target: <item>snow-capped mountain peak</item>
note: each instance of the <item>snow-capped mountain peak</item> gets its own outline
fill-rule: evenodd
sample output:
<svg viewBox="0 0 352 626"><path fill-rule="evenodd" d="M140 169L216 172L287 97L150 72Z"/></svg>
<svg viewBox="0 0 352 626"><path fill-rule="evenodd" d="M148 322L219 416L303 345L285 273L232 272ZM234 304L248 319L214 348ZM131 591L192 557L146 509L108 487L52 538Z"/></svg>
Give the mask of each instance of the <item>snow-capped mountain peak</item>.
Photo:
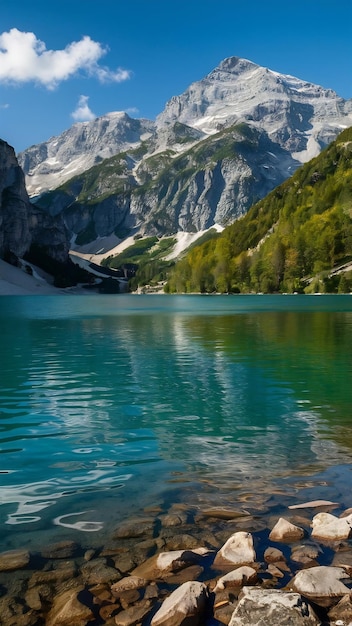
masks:
<svg viewBox="0 0 352 626"><path fill-rule="evenodd" d="M223 61L203 79L192 84L182 95L171 98L164 110L157 118L157 125L161 127L172 124L177 120L210 135L237 122L245 121L254 126L264 129L273 141L278 141L282 147L289 149L297 160L304 162L319 153L322 147L331 141L339 131L352 124L352 101L345 101L332 90L262 67L246 59L231 57Z"/></svg>
<svg viewBox="0 0 352 626"><path fill-rule="evenodd" d="M130 159L130 173L137 187L157 177L163 167L184 154L190 170L198 170L187 197L181 181L170 185L166 212L174 201L185 216L182 227L191 222L196 229L206 213L204 207L210 203L209 215L216 215L216 219L224 221L245 211L254 197L260 197L293 173L299 163L303 163L315 156L345 128L352 125L352 100L344 100L333 91L289 75L263 67L249 60L237 57L228 57L202 79L193 83L180 95L172 97L155 121L133 119L124 112L112 112L88 122L76 124L59 136L24 151L18 157L25 174L29 194L33 196L54 188L76 175L82 173L104 159L138 147L146 140L136 160ZM233 157L233 162L225 158L217 170L210 159L208 163L194 153L197 169L192 161L192 151L203 145L205 153L215 151L213 146L227 143L227 150L231 153L230 144L242 137L242 150L246 148L244 126L251 137L247 142L248 146L252 141L251 164L245 166ZM145 198L135 194L131 201L143 223L145 210ZM257 167L255 195L248 191L246 180ZM189 216L195 211L203 215L196 224ZM160 205L160 197L156 194L152 201L155 211ZM230 132L236 126L232 138L226 139L221 133ZM254 136L261 138L256 149ZM191 190L192 186L198 189L200 196ZM177 171L166 175L176 178ZM203 173L207 180L200 183ZM222 187L221 200L217 195ZM240 193L236 185L244 188Z"/></svg>

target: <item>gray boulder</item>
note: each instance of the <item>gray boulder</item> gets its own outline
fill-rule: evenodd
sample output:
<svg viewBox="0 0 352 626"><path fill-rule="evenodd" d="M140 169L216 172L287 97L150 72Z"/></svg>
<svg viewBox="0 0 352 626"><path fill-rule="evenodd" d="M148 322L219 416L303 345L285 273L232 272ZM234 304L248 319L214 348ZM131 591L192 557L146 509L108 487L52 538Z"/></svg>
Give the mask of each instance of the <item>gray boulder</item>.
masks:
<svg viewBox="0 0 352 626"><path fill-rule="evenodd" d="M344 595L349 594L350 590L341 580L349 578L343 568L339 567L318 566L302 570L295 575L289 586L295 591L302 594L306 598L313 601L320 606L327 607L331 606L337 603Z"/></svg>
<svg viewBox="0 0 352 626"><path fill-rule="evenodd" d="M319 626L321 623L308 603L302 597L299 593L287 592L271 589L263 589L256 587L244 587L240 595L238 604L232 616L229 626Z"/></svg>

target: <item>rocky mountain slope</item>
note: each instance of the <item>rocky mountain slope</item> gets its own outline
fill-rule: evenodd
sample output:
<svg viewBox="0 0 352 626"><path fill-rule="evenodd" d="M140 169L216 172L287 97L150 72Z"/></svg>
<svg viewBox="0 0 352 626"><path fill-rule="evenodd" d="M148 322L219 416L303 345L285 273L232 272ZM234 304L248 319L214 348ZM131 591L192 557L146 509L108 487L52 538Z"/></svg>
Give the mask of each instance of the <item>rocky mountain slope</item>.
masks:
<svg viewBox="0 0 352 626"><path fill-rule="evenodd" d="M168 284L169 291L194 292L279 292L352 292L352 127L345 130L319 155L300 168L293 176L252 207L244 217L223 230L221 234L194 249L176 265Z"/></svg>
<svg viewBox="0 0 352 626"><path fill-rule="evenodd" d="M25 186L24 174L17 161L13 148L5 142L0 140L0 258L14 262L18 257L22 257L29 249L32 243L39 243L51 257L61 262L67 260L69 247L68 234L61 216L54 218L31 204Z"/></svg>
<svg viewBox="0 0 352 626"><path fill-rule="evenodd" d="M105 159L124 151L138 146L154 132L154 123L147 120L133 119L123 112L113 112L98 118L90 122L77 123L57 137L53 137L46 142L33 146L18 155L19 162L26 176L27 191L31 197L36 196L44 191L58 186L75 175L86 170Z"/></svg>
<svg viewBox="0 0 352 626"><path fill-rule="evenodd" d="M62 213L66 224L79 245L114 234L121 238L132 232L141 234L162 236L180 231L196 232L218 224L225 226L244 214L251 205L293 174L300 165L316 155L337 136L342 129L352 125L352 100L345 101L334 92L287 75L282 75L243 59L233 57L225 60L206 77L190 86L182 95L171 98L155 123L144 120L133 120L125 114L115 113L90 122L75 125L59 137L24 151L18 158L26 173L27 185L32 194L42 193L37 204L53 215Z"/></svg>

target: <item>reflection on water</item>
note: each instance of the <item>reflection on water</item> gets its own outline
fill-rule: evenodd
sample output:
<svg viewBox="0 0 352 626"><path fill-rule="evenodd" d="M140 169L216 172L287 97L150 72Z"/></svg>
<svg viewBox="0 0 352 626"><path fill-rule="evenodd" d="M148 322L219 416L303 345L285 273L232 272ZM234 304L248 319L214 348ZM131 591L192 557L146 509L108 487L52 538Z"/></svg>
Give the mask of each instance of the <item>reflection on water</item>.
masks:
<svg viewBox="0 0 352 626"><path fill-rule="evenodd" d="M295 492L287 477L313 474L328 467L352 462L351 398L352 299L348 297L175 297L97 296L93 297L3 297L0 315L2 331L2 374L0 384L0 493L3 545L29 534L63 528L99 533L144 506L177 498L202 503L216 495L218 502L235 502L246 492L271 491L279 479L291 498Z"/></svg>

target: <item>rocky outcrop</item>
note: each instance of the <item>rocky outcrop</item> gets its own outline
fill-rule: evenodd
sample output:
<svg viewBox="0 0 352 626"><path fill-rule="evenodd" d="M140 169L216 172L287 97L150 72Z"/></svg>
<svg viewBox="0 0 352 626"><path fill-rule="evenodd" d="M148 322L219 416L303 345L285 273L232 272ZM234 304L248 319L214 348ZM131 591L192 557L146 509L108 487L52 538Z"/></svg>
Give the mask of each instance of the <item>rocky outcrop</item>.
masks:
<svg viewBox="0 0 352 626"><path fill-rule="evenodd" d="M143 234L160 234L181 231L195 232L209 228L216 223L225 225L244 214L255 201L269 193L276 184L282 183L298 164L287 151L271 141L265 131L252 128L246 124L236 124L231 127L204 139L184 153L171 159L169 154L162 153L150 159L145 159L136 170L136 175L145 181L138 189L132 192L130 214L134 224L140 227ZM157 163L159 168L158 175L153 174Z"/></svg>
<svg viewBox="0 0 352 626"><path fill-rule="evenodd" d="M12 254L16 256L22 256L28 249L32 240L30 225L30 220L31 208L27 192L25 186L24 175L18 163L13 149L5 142L0 140L0 258L4 258L8 257Z"/></svg>
<svg viewBox="0 0 352 626"><path fill-rule="evenodd" d="M68 234L61 216L53 218L48 214L30 203L25 184L24 174L17 161L13 148L5 142L0 140L0 257L13 261L27 252L33 243L40 245L50 257L62 262L67 260L69 247Z"/></svg>

